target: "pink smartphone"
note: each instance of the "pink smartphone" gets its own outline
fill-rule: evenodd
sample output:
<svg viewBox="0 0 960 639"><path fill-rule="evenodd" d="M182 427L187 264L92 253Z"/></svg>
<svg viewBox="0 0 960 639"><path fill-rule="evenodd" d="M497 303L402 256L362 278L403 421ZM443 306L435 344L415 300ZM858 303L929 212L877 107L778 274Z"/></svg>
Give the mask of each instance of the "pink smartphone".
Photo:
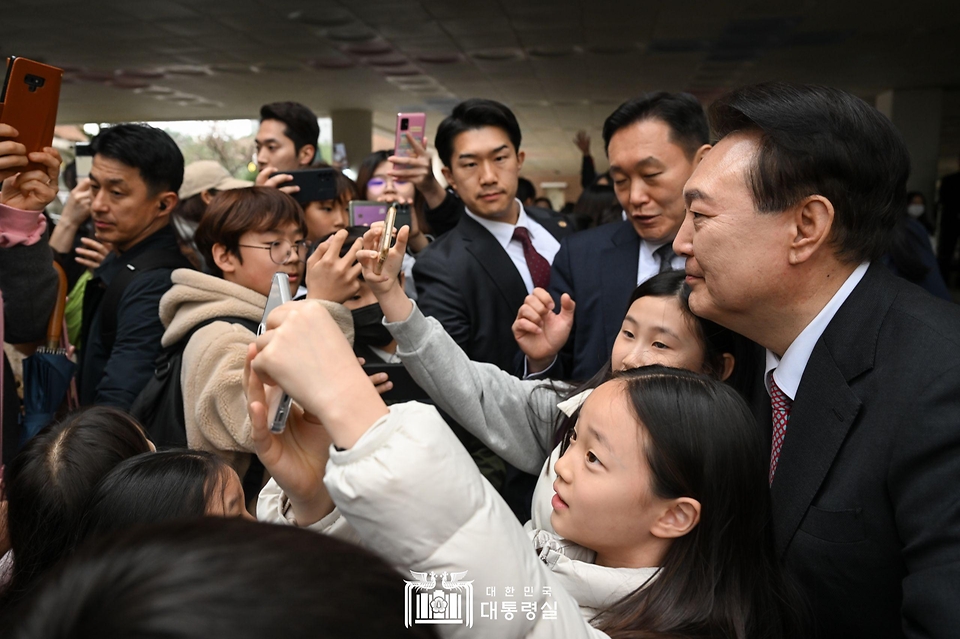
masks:
<svg viewBox="0 0 960 639"><path fill-rule="evenodd" d="M411 157L415 155L414 149L405 135L408 133L422 145L424 144L425 128L425 122L426 118L425 113L398 113L397 118L394 156Z"/></svg>
<svg viewBox="0 0 960 639"><path fill-rule="evenodd" d="M351 226L370 226L375 222L384 222L391 204L372 201L364 201L354 200L349 203L349 213ZM395 224L395 228L399 229L404 225L410 225L410 211L409 206L398 206Z"/></svg>

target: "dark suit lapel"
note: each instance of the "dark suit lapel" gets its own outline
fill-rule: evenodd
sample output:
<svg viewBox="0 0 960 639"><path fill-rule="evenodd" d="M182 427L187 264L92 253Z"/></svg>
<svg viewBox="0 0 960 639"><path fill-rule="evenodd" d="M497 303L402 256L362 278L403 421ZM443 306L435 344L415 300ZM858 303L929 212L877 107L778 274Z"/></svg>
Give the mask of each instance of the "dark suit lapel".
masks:
<svg viewBox="0 0 960 639"><path fill-rule="evenodd" d="M861 407L861 402L849 388L847 380L830 357L822 341L816 348L804 372L791 413L771 493L773 508L774 530L778 553L783 553L816 495ZM772 431L772 416L768 410L766 417L767 430Z"/></svg>
<svg viewBox="0 0 960 639"><path fill-rule="evenodd" d="M458 225L464 239L466 249L476 260L492 281L509 306L519 308L527 294L526 286L510 257L492 234L477 222L465 214Z"/></svg>
<svg viewBox="0 0 960 639"><path fill-rule="evenodd" d="M604 336L606 353L610 352L626 312L628 300L636 285L639 257L640 239L629 222L623 222L620 227L610 238L610 245L600 256L602 264L592 265L600 270L601 282Z"/></svg>
<svg viewBox="0 0 960 639"><path fill-rule="evenodd" d="M778 552L783 554L815 497L862 406L862 402L850 387L850 381L873 368L876 357L879 331L897 291L895 279L882 264L874 264L835 315L815 347L804 371L791 412L790 419L771 493L773 503L774 529ZM772 429L772 419L768 409L765 423L768 430Z"/></svg>
<svg viewBox="0 0 960 639"><path fill-rule="evenodd" d="M532 207L524 207L524 211L534 220L542 226L549 232L559 241L572 233L572 227L564 217L554 212Z"/></svg>

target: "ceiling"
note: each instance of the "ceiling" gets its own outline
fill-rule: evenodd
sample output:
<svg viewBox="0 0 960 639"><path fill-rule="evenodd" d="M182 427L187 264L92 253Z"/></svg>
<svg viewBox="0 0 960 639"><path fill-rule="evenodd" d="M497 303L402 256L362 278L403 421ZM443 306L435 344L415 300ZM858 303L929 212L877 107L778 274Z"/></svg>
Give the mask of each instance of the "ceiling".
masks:
<svg viewBox="0 0 960 639"><path fill-rule="evenodd" d="M61 122L255 118L262 103L290 99L306 103L322 116L337 108L372 108L376 127L390 132L396 111L427 111L430 131L458 100L478 96L502 100L514 109L522 126L528 171L544 176L576 174L580 156L571 141L577 129L585 128L594 136L594 154L602 156L599 130L605 117L622 101L648 89L689 90L707 101L732 86L770 79L822 83L842 87L868 99L889 88L945 87L942 155L956 157L960 148L960 3L953 1L729 0L654 2L646 0L371 0L184 0L124 1L4 0L0 52L46 61L66 69L60 109Z"/></svg>

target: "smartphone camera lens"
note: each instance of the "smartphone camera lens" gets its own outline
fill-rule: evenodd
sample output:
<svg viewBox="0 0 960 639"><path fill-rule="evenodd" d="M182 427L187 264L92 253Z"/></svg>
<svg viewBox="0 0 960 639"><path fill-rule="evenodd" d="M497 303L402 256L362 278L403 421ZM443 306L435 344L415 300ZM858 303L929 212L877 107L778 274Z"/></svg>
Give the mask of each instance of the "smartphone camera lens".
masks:
<svg viewBox="0 0 960 639"><path fill-rule="evenodd" d="M403 131L407 131L409 127L409 122L408 118L402 118L401 121L400 126L400 130Z"/></svg>
<svg viewBox="0 0 960 639"><path fill-rule="evenodd" d="M45 79L39 76L31 74L27 74L24 78L24 82L29 88L27 89L31 92L35 92L39 88L43 87L45 83Z"/></svg>

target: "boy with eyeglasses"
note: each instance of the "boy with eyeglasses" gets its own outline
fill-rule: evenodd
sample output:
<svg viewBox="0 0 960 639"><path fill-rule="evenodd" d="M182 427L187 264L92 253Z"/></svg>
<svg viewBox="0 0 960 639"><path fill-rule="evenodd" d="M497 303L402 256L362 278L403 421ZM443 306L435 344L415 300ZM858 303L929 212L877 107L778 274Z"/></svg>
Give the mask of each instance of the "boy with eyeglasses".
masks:
<svg viewBox="0 0 960 639"><path fill-rule="evenodd" d="M293 296L302 280L307 250L307 226L302 209L291 196L271 187L251 187L218 193L211 201L196 230L195 241L212 274L182 269L172 274L173 286L160 301L160 317L166 329L162 342L166 348L188 337L182 358L181 383L187 440L190 448L209 451L221 455L243 478L251 464L253 448L247 407L242 388L242 372L248 347L256 338L255 329L261 319L275 272L286 273ZM352 329L350 313L339 304L323 302L334 316Z"/></svg>

